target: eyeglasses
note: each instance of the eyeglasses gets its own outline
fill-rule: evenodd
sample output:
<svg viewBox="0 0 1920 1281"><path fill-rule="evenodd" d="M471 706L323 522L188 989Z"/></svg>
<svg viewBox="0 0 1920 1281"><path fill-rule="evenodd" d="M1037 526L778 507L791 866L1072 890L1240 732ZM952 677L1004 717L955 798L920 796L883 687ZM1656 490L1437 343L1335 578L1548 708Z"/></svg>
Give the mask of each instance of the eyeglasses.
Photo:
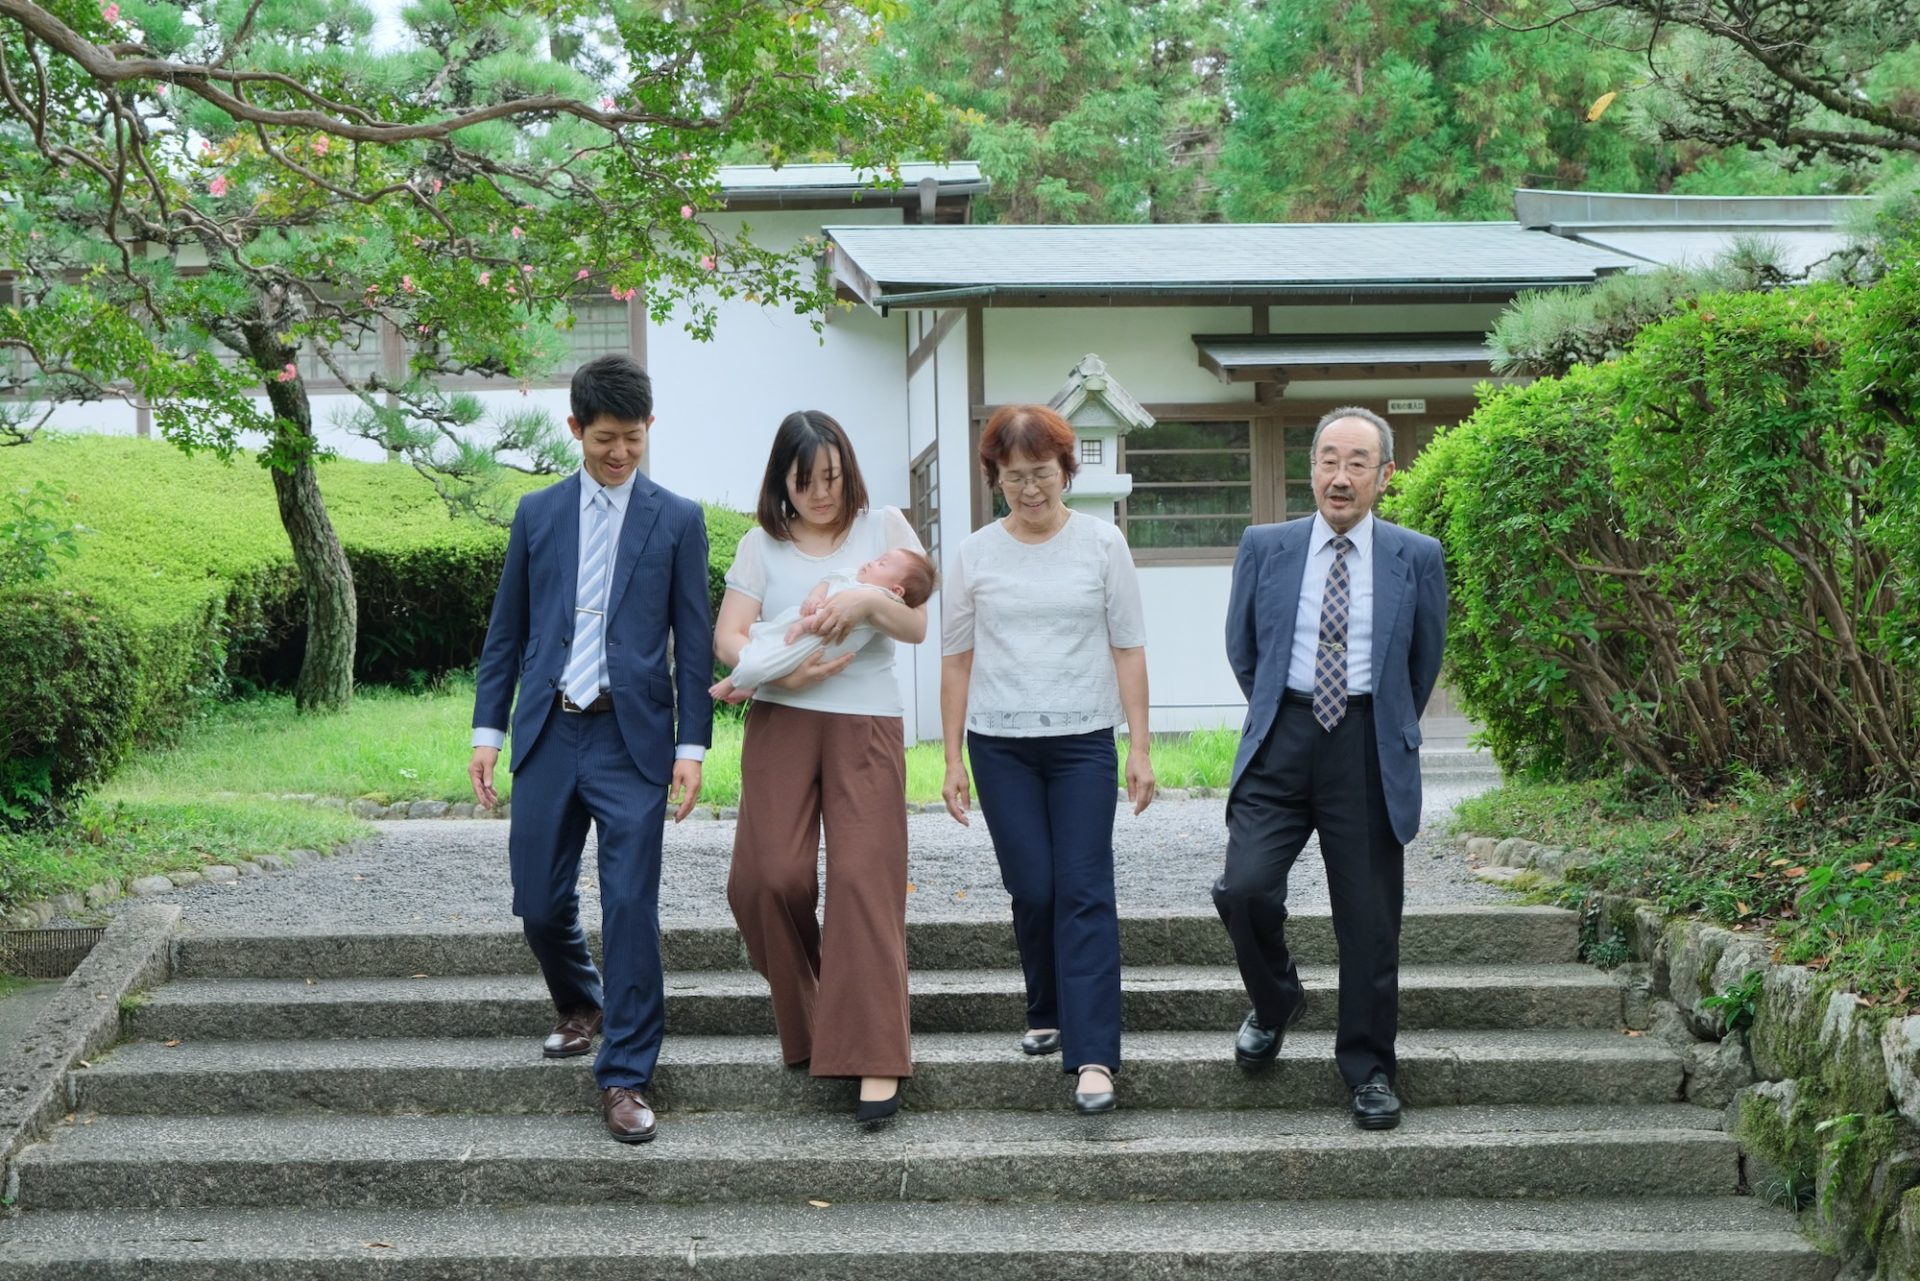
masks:
<svg viewBox="0 0 1920 1281"><path fill-rule="evenodd" d="M1364 460L1352 459L1343 461L1333 457L1324 457L1313 460L1314 470L1323 473L1343 472L1349 478L1359 479L1370 472L1378 469L1386 464Z"/></svg>
<svg viewBox="0 0 1920 1281"><path fill-rule="evenodd" d="M1036 487L1044 487L1060 477L1060 470L1056 467L1046 467L1027 473L1004 471L1000 473L999 484L1005 488L1017 490L1025 489L1030 483Z"/></svg>

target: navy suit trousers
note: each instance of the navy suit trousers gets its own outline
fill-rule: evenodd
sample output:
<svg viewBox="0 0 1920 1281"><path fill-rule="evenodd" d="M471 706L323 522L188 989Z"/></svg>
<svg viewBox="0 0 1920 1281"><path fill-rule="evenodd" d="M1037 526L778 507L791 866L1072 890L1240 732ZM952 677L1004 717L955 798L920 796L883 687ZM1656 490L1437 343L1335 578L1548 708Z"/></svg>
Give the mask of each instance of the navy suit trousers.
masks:
<svg viewBox="0 0 1920 1281"><path fill-rule="evenodd" d="M554 711L513 775L509 847L514 909L560 1013L584 1006L604 1009L603 1042L594 1070L599 1086L648 1087L666 1028L658 928L658 897L667 789L642 779L612 714L571 714ZM577 887L581 855L590 822L596 827L605 978L594 966L580 921Z"/></svg>

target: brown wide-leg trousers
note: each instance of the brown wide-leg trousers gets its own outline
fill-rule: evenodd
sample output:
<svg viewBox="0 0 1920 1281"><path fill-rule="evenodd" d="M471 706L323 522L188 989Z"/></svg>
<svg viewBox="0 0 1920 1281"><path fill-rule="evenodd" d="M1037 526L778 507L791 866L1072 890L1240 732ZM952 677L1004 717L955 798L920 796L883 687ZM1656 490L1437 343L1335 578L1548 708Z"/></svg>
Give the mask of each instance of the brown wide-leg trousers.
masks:
<svg viewBox="0 0 1920 1281"><path fill-rule="evenodd" d="M903 730L901 718L827 713L755 701L747 717L741 767L741 799L727 897L754 967L770 984L783 1057L790 1066L811 1060L811 1076L911 1076L905 916L907 857ZM826 906L823 931L814 914L819 901L818 854L823 821L826 847Z"/></svg>

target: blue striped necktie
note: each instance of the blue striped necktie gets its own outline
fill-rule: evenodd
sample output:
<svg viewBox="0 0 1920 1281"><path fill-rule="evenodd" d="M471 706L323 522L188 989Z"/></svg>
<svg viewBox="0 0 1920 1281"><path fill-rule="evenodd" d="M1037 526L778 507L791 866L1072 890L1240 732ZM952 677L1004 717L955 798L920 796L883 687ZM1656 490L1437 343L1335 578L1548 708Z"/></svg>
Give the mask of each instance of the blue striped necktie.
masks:
<svg viewBox="0 0 1920 1281"><path fill-rule="evenodd" d="M610 501L603 489L595 493L589 504L584 556L581 562L576 597L576 615L571 658L564 680L565 695L577 706L584 707L592 703L606 684L604 657L606 626L605 612L611 575L613 543Z"/></svg>
<svg viewBox="0 0 1920 1281"><path fill-rule="evenodd" d="M1331 542L1335 560L1328 573L1324 590L1315 667L1315 685L1313 693L1313 713L1323 729L1331 732L1343 719L1347 708L1347 659L1346 646L1351 599L1350 574L1344 555L1354 547L1345 535L1337 535Z"/></svg>

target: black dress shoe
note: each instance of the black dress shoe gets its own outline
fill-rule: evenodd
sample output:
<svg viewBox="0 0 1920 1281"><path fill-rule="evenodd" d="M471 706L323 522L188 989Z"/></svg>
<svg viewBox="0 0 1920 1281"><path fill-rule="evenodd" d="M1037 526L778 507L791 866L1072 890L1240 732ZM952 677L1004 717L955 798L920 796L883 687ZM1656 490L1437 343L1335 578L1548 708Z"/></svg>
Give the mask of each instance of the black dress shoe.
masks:
<svg viewBox="0 0 1920 1281"><path fill-rule="evenodd" d="M1020 1041L1020 1048L1026 1055L1033 1056L1050 1055L1061 1051L1061 1036L1058 1030L1043 1032L1027 1032Z"/></svg>
<svg viewBox="0 0 1920 1281"><path fill-rule="evenodd" d="M887 1098L879 1100L858 1100L854 1118L857 1124L870 1128L877 1128L897 1113L901 1099L901 1084L896 1080L894 1092Z"/></svg>
<svg viewBox="0 0 1920 1281"><path fill-rule="evenodd" d="M1376 1072L1365 1082L1352 1091L1351 1113L1357 1127L1368 1130L1384 1130L1397 1127L1401 1119L1401 1105L1384 1073Z"/></svg>
<svg viewBox="0 0 1920 1281"><path fill-rule="evenodd" d="M1261 1064L1272 1061L1280 1050L1285 1032L1297 1024L1304 1015L1305 1003L1303 998L1295 1007L1281 1028L1268 1028L1260 1022L1255 1012L1249 1012L1239 1030L1235 1044L1235 1058L1243 1064Z"/></svg>
<svg viewBox="0 0 1920 1281"><path fill-rule="evenodd" d="M1078 1086L1078 1081L1083 1080L1084 1076L1076 1077L1076 1088L1072 1096L1075 1110L1082 1115L1092 1115L1113 1111L1117 1105L1115 1094L1111 1087L1111 1073L1107 1072L1109 1079L1109 1089L1096 1092L1083 1092ZM1099 1065L1085 1065L1079 1070L1083 1074L1090 1069L1107 1071Z"/></svg>

